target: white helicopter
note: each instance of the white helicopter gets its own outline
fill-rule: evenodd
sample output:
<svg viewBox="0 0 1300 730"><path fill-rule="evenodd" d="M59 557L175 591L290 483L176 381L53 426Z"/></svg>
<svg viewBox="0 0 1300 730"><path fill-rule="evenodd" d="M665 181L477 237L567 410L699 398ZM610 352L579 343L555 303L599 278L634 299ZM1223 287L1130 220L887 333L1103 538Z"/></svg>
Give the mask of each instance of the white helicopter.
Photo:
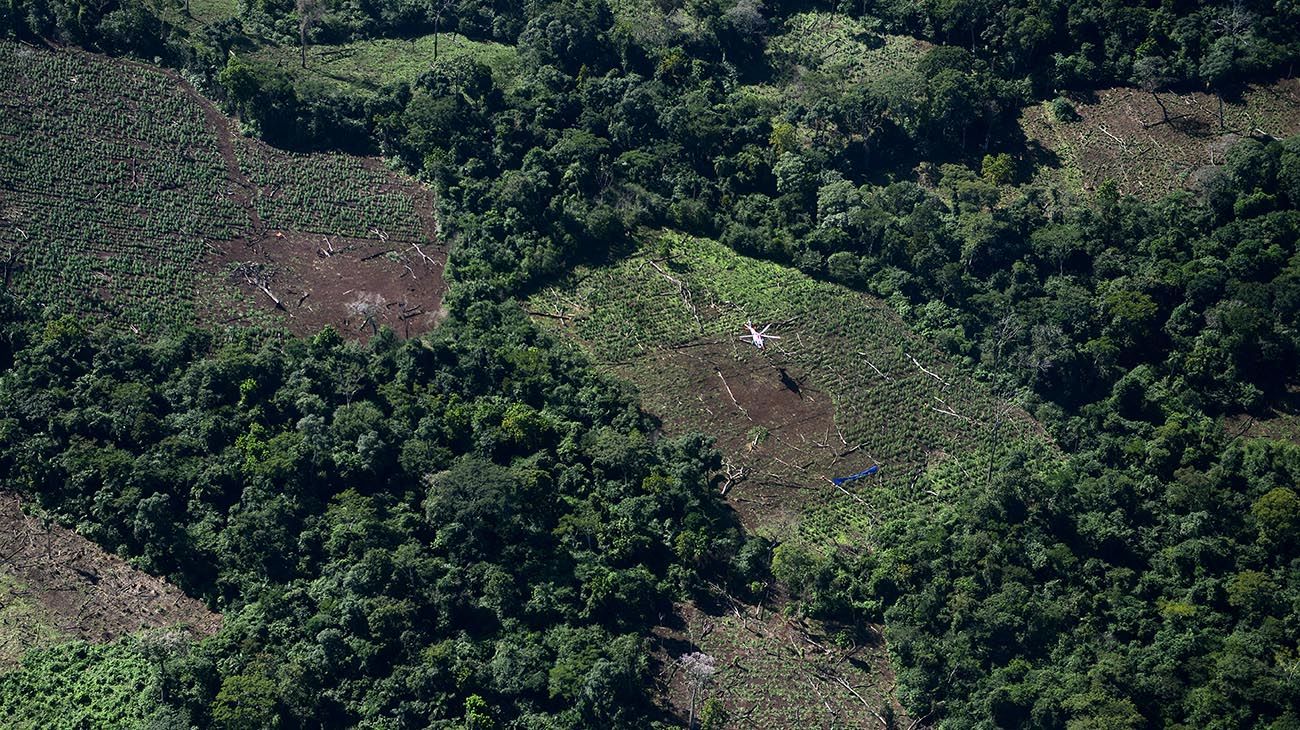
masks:
<svg viewBox="0 0 1300 730"><path fill-rule="evenodd" d="M761 330L757 330L751 322L747 322L745 326L749 333L738 338L743 341L749 341L758 348L763 349L766 340L782 339L779 336L766 334L773 324L769 324Z"/></svg>

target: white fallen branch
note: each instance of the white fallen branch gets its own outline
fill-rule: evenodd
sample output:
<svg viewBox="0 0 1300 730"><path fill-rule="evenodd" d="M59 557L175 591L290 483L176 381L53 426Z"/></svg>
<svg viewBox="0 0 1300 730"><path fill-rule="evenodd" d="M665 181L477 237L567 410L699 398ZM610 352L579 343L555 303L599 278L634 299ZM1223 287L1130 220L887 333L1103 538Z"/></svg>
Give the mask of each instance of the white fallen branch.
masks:
<svg viewBox="0 0 1300 730"><path fill-rule="evenodd" d="M864 362L880 377L888 381L892 381L893 378L882 371L869 360L866 353L860 351L856 353L863 357Z"/></svg>
<svg viewBox="0 0 1300 730"><path fill-rule="evenodd" d="M936 396L933 398L943 406L942 408L930 405L931 410L967 421L973 421L973 419L959 414L943 400Z"/></svg>
<svg viewBox="0 0 1300 730"><path fill-rule="evenodd" d="M428 256L421 248L418 243L412 242L411 246L426 263L432 266L440 266L442 263Z"/></svg>
<svg viewBox="0 0 1300 730"><path fill-rule="evenodd" d="M720 495L725 496L730 487L746 478L747 474L745 467L736 467L728 460L724 459L723 463L725 480L720 489Z"/></svg>
<svg viewBox="0 0 1300 730"><path fill-rule="evenodd" d="M863 499L847 490L841 485L836 483L828 477L826 481L839 490L854 500L861 504L866 505L867 503Z"/></svg>
<svg viewBox="0 0 1300 730"><path fill-rule="evenodd" d="M932 377L945 386L948 384L940 376L924 367L911 355L907 353L907 357L912 361L914 365L924 373Z"/></svg>
<svg viewBox="0 0 1300 730"><path fill-rule="evenodd" d="M963 420L968 421L973 420L968 417L960 415L953 411L933 406L929 406L930 409L936 412Z"/></svg>
<svg viewBox="0 0 1300 730"><path fill-rule="evenodd" d="M704 331L697 309L693 303L689 288L680 278L674 277L668 273L653 260L648 260L648 262L657 272L671 283L675 284L678 289L678 294L683 303L691 313L700 331Z"/></svg>
<svg viewBox="0 0 1300 730"><path fill-rule="evenodd" d="M1128 146L1126 142L1120 138L1109 132L1105 125L1099 125L1098 129L1103 133L1119 144L1122 150Z"/></svg>
<svg viewBox="0 0 1300 730"><path fill-rule="evenodd" d="M841 678L836 675L831 677L844 687L865 706L867 710L881 723L883 727L889 727L889 723L874 709L870 705L854 688Z"/></svg>
<svg viewBox="0 0 1300 730"><path fill-rule="evenodd" d="M720 370L714 370L722 381L723 385L734 404L745 416L746 418L750 418L746 410L737 400Z"/></svg>

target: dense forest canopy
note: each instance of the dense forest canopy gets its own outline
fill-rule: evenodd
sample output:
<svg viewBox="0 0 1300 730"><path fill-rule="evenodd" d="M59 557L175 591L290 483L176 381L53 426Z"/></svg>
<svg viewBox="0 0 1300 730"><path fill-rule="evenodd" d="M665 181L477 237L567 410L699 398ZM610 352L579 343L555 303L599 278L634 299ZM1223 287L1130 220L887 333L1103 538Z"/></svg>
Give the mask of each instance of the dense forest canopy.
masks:
<svg viewBox="0 0 1300 730"><path fill-rule="evenodd" d="M738 597L788 597L787 610L841 626L854 638L883 623L904 711L943 727L1300 727L1300 445L1246 435L1233 424L1295 405L1300 367L1300 142L1249 129L1202 188L1139 202L1104 184L1094 197L1025 182L1037 160L1013 121L1028 102L1047 101L1064 122L1073 112L1066 94L1128 84L1150 95L1197 88L1230 102L1247 82L1289 74L1299 53L1300 4L1284 2L926 1L794 3L747 0L403 3L257 0L216 24L179 23L190 8L143 1L0 0L0 36L73 44L177 66L258 135L286 147L375 151L417 175L438 193L442 231L452 242L450 320L431 336L401 343L388 331L361 347L328 330L307 340L181 332L153 343L0 298L0 472L3 482L103 545L227 612L223 633L162 661L157 721L223 727L644 727L672 723L650 697L647 634L680 602L719 584ZM663 439L632 393L532 326L513 301L573 270L626 254L658 229L682 230L880 297L1000 395L1022 401L1065 453L1051 465L1013 454L970 483L938 514L904 514L882 527L886 550L815 553L745 535L715 493L718 458L705 435ZM319 44L436 33L512 45L520 61L510 80L473 54L431 59L419 77L359 94L311 83L251 53L261 44ZM925 43L915 69L870 85L836 78L764 52L789 17L811 10L837 12Z"/></svg>
<svg viewBox="0 0 1300 730"><path fill-rule="evenodd" d="M437 30L525 46L540 43L565 52L569 61L598 71L615 62L628 72L644 72L678 52L705 61L727 61L740 68L761 61L766 31L786 17L804 10L824 10L873 19L882 31L905 34L973 53L1001 78L1027 78L1038 91L1129 81L1162 84L1194 83L1219 86L1293 62L1295 51L1294 27L1300 15L1292 3L1263 0L1131 2L950 0L859 2L666 1L505 3L444 0L430 3L259 0L241 4L236 25L209 29L207 42L229 42L240 34L292 43L304 36L321 43L385 36L408 37ZM193 39L176 38L180 30L167 27L165 4L126 0L94 4L44 0L6 0L4 20L9 30L140 55L168 52L184 55Z"/></svg>
<svg viewBox="0 0 1300 730"><path fill-rule="evenodd" d="M0 395L1 465L9 487L34 495L55 514L86 525L87 535L227 611L223 634L164 668L164 684L178 717L199 726L266 727L282 714L288 724L425 726L638 727L650 716L644 633L706 579L734 582L740 592L766 572L766 544L740 535L707 485L716 456L701 437L656 441L653 427L622 391L537 334L516 308L481 303L428 339L400 343L387 335L362 348L327 330L309 341L215 344L205 332L188 332L146 346L111 330L87 331L71 316L34 322L7 305L3 334L7 366Z"/></svg>

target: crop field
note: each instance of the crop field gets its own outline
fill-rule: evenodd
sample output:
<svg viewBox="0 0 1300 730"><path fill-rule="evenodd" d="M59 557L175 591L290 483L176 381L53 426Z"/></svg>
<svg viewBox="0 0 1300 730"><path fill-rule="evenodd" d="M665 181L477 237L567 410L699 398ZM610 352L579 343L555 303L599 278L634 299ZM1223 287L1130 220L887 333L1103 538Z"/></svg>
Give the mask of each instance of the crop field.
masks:
<svg viewBox="0 0 1300 730"><path fill-rule="evenodd" d="M238 0L188 0L189 12L188 20L200 27L207 24L211 24L237 15L239 7ZM180 17L168 19L180 25L188 25L182 11L177 12Z"/></svg>
<svg viewBox="0 0 1300 730"><path fill-rule="evenodd" d="M0 714L7 730L46 730L52 728L129 728L166 727L168 718L158 707L162 689L159 665L145 653L151 643L168 641L166 634L153 637L130 637L110 644L98 645L74 641L34 650L27 653L16 670L0 675Z"/></svg>
<svg viewBox="0 0 1300 730"><path fill-rule="evenodd" d="M366 337L385 324L406 335L428 330L440 319L445 251L439 244L433 196L418 184L383 167L377 160L330 154L292 154L232 134L232 122L181 80L155 68L74 51L52 52L3 41L0 45L0 254L4 285L35 304L108 320L142 335L159 334L196 321L235 326L281 327L308 334L329 323L356 337Z"/></svg>
<svg viewBox="0 0 1300 730"><path fill-rule="evenodd" d="M968 378L910 330L885 303L771 263L741 257L717 243L668 234L657 247L614 266L580 272L573 287L542 292L528 304L540 319L562 325L590 354L639 386L648 409L661 417L668 432L700 430L717 435L735 475L728 495L751 528L780 540L798 539L820 549L870 549L879 515L917 507L951 489L979 488L986 473L989 454L1023 448L1044 456L1053 449L1037 425L1019 409ZM782 337L761 351L740 340L746 320L771 329ZM836 487L829 480L873 466L882 467L877 475ZM768 516L768 503L783 508L775 518Z"/></svg>
<svg viewBox="0 0 1300 730"><path fill-rule="evenodd" d="M0 569L0 673L15 667L27 650L48 646L68 638L47 615L36 599L30 586Z"/></svg>
<svg viewBox="0 0 1300 730"><path fill-rule="evenodd" d="M1055 120L1046 103L1027 107L1019 119L1026 138L1056 155L1057 163L1039 169L1036 183L1059 185L1078 194L1092 194L1105 180L1114 180L1120 192L1149 200L1181 188L1196 189L1223 160L1228 149L1237 141L1248 136L1284 138L1300 131L1300 80L1290 79L1248 88L1239 98L1226 100L1221 128L1217 98L1210 94L1161 92L1160 97L1170 114L1168 123L1151 93L1131 88L1104 89L1093 96L1072 101L1080 119L1076 122Z"/></svg>
<svg viewBox="0 0 1300 730"><path fill-rule="evenodd" d="M300 49L295 46L268 46L254 53L253 58L278 63L297 78L365 94L374 94L386 84L397 82L412 83L431 66L434 60L434 36L430 34L409 39L371 39L336 45L311 45L307 51L307 69L300 68ZM438 59L446 59L469 55L477 59L492 69L497 80L503 87L510 88L517 78L518 56L514 46L497 43L472 40L454 33L440 33L437 40Z"/></svg>
<svg viewBox="0 0 1300 730"><path fill-rule="evenodd" d="M191 319L198 264L213 241L238 237L247 224L230 194L216 136L198 105L164 74L134 66L113 66L81 52L52 53L0 42L0 203L0 259L5 263L4 281L41 304L116 319L142 331Z"/></svg>
<svg viewBox="0 0 1300 730"><path fill-rule="evenodd" d="M423 233L423 224L415 208L415 200L410 189L394 183L392 174L364 163L362 159L351 155L322 153L310 154L285 152L251 140L240 139L235 147L241 170L254 186L253 201L262 224L268 228L361 238L417 240Z"/></svg>

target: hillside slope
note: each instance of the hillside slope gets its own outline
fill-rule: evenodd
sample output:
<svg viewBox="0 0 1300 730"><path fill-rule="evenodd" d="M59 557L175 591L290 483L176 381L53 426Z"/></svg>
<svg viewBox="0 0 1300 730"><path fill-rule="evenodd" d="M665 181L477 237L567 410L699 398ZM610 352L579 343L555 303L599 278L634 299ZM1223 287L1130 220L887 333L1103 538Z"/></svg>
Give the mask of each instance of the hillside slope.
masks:
<svg viewBox="0 0 1300 730"><path fill-rule="evenodd" d="M579 272L575 287L545 291L532 299L531 308L545 320L563 323L589 354L640 386L647 408L661 417L668 431L702 430L717 436L738 474L728 492L751 528L783 541L794 536L814 544L870 549L876 513L932 498L919 479L926 476L930 492L973 482L987 468L988 456L1012 443L1030 442L1052 451L1046 437L1025 413L968 377L910 329L885 303L840 286L818 281L780 265L742 257L714 242L668 235L669 248L643 252L612 267ZM782 337L760 351L741 339L747 320ZM855 473L873 465L882 467L873 477L836 487L829 479ZM802 514L775 518L764 504L779 514L796 507ZM793 517L794 525L776 524Z"/></svg>
<svg viewBox="0 0 1300 730"><path fill-rule="evenodd" d="M0 584L9 589L0 623L0 666L18 659L23 651L64 638L77 638L94 642L108 642L141 629L180 628L195 638L211 635L220 628L221 617L167 582L134 569L122 559L108 553L84 537L53 522L24 513L21 499L13 493L0 492Z"/></svg>

